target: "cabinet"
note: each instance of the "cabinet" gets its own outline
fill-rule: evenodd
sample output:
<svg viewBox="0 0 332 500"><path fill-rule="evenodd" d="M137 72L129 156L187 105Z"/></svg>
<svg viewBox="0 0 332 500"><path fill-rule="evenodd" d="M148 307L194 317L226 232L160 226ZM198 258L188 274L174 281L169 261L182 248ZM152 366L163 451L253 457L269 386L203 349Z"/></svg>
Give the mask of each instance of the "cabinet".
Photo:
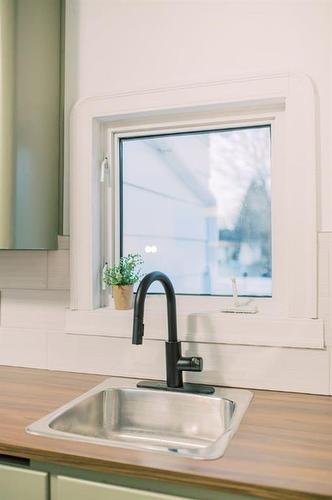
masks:
<svg viewBox="0 0 332 500"><path fill-rule="evenodd" d="M130 488L108 484L94 482L62 476L53 476L51 483L51 500L112 500L180 500L184 500L183 497L179 497L167 495Z"/></svg>
<svg viewBox="0 0 332 500"><path fill-rule="evenodd" d="M0 249L56 249L62 189L61 183L62 157L62 108L62 74L60 67L63 63L62 49L64 0L0 0L0 24L1 28L0 61L1 80L0 93Z"/></svg>
<svg viewBox="0 0 332 500"><path fill-rule="evenodd" d="M1 500L48 500L48 473L36 471L30 469L26 469L12 466L0 465L0 496Z"/></svg>
<svg viewBox="0 0 332 500"><path fill-rule="evenodd" d="M143 481L137 478L131 481L130 477L86 471L68 470L65 466L36 462L31 464L29 460L19 465L20 459L14 458L16 464L0 462L0 500L195 500L254 500L254 497L217 490L210 490L198 487L183 488L178 484L169 485L165 492L150 491L150 488L160 489L160 485L149 481Z"/></svg>

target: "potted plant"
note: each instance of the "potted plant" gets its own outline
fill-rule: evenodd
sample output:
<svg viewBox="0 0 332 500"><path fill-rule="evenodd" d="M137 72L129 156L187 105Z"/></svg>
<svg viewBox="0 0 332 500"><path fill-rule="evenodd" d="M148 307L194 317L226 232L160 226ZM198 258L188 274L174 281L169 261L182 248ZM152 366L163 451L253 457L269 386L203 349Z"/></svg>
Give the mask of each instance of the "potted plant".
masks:
<svg viewBox="0 0 332 500"><path fill-rule="evenodd" d="M116 309L121 310L133 309L133 288L135 283L139 281L143 274L138 266L144 263L140 254L129 254L126 256L121 258L118 265L115 265L111 267L106 266L104 270L103 280L106 286L112 288L113 297Z"/></svg>

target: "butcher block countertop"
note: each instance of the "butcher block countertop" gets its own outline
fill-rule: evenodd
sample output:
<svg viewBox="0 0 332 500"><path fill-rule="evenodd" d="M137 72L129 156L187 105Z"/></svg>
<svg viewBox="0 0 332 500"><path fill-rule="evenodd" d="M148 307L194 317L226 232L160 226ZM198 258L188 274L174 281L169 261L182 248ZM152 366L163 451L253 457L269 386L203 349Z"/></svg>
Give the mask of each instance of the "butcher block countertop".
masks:
<svg viewBox="0 0 332 500"><path fill-rule="evenodd" d="M332 397L253 390L254 397L236 433L222 458L215 460L197 460L166 454L131 450L58 439L35 436L25 432L26 426L90 389L108 377L104 376L1 366L0 371L0 454L25 458L30 460L128 476L134 478L167 481L174 483L255 496L259 498L280 499L332 498Z"/></svg>

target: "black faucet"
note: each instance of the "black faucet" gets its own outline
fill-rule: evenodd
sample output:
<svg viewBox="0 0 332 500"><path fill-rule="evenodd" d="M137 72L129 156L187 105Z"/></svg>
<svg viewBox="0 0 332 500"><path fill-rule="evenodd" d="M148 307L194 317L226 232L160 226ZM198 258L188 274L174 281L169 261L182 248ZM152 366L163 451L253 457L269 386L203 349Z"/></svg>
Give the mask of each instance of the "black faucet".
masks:
<svg viewBox="0 0 332 500"><path fill-rule="evenodd" d="M155 271L146 275L141 282L137 290L134 308L133 333L132 340L132 344L142 344L144 332L144 312L145 300L148 290L153 282L158 281L162 284L166 294L167 304L168 332L168 341L166 341L166 385L164 382L142 381L137 384L138 387L146 387L154 389L204 393L210 394L214 392L214 388L207 386L195 384L183 384L182 371L202 371L203 367L203 359L200 357L183 357L181 353L181 342L178 341L177 334L176 299L174 289L171 281L163 272Z"/></svg>

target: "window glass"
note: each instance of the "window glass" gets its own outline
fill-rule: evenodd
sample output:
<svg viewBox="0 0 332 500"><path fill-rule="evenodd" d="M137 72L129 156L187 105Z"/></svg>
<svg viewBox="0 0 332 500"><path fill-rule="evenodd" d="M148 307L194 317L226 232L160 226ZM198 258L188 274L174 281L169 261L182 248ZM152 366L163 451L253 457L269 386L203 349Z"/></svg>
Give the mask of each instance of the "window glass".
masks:
<svg viewBox="0 0 332 500"><path fill-rule="evenodd" d="M121 251L123 255L130 253L140 253L144 259L143 272L159 270L169 275L178 294L232 295L232 277L237 279L239 295L256 296L272 296L271 223L271 159L270 126L251 127L128 138L120 139L121 217ZM155 284L150 291L160 292L159 285Z"/></svg>

